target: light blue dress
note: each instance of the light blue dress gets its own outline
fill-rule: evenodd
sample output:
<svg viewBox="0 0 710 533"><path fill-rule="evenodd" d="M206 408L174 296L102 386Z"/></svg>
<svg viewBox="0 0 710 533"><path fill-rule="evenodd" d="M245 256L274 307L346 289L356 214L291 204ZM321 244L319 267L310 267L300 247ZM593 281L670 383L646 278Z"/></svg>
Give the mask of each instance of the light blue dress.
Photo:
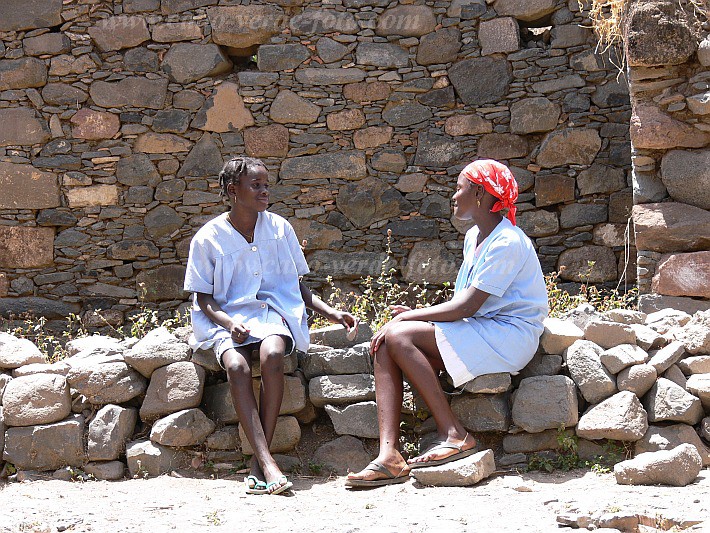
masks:
<svg viewBox="0 0 710 533"><path fill-rule="evenodd" d="M305 303L300 293L299 278L310 271L292 226L281 216L266 211L259 213L255 228L253 243L249 243L229 222L227 212L206 223L194 236L191 243L184 285L184 290L196 293L212 294L224 312L250 329L250 336L242 343L233 343L229 332L209 319L197 305L197 295L193 294L192 318L193 332L189 343L194 350L223 345L227 347L246 345L259 341L271 334L283 334L291 337L296 349L306 352L310 344Z"/></svg>
<svg viewBox="0 0 710 533"><path fill-rule="evenodd" d="M548 313L548 304L545 284L539 261L532 243L522 230L512 224L507 218L504 218L476 251L476 244L479 232L476 225L467 232L464 243L464 258L455 283L454 299L465 289L472 286L490 294L482 306L472 317L452 322L435 322L437 344L447 371L457 387L482 374L519 371L532 359L538 347L539 338L543 331L543 321Z"/></svg>

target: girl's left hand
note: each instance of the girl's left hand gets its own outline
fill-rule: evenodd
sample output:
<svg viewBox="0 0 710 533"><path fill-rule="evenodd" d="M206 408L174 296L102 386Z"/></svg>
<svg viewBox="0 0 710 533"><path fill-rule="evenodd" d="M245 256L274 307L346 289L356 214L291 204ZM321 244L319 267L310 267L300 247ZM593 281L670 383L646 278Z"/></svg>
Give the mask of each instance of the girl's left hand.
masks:
<svg viewBox="0 0 710 533"><path fill-rule="evenodd" d="M344 311L334 310L329 319L332 323L339 324L343 325L348 333L354 328L357 328L360 320L356 317L349 313Z"/></svg>

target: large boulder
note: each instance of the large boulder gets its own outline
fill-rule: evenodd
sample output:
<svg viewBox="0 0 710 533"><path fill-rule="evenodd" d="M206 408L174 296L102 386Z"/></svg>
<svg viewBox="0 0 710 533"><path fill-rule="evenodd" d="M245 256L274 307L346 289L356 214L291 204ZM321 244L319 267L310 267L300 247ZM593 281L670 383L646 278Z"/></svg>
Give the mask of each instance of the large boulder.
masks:
<svg viewBox="0 0 710 533"><path fill-rule="evenodd" d="M507 94L512 78L512 70L508 60L489 57L462 60L451 66L448 71L450 80L464 104L475 106L491 102L495 102Z"/></svg>
<svg viewBox="0 0 710 533"><path fill-rule="evenodd" d="M576 429L577 435L590 440L607 439L626 441L635 441L641 439L648 429L647 415L641 403L635 394L629 391L624 391L616 394L593 407L581 417Z"/></svg>
<svg viewBox="0 0 710 533"><path fill-rule="evenodd" d="M124 355L125 361L148 379L157 368L170 364L188 360L190 356L190 349L188 344L180 341L164 327L160 327L151 331L128 351Z"/></svg>
<svg viewBox="0 0 710 533"><path fill-rule="evenodd" d="M649 422L663 422L668 421L681 422L693 425L697 424L705 416L700 399L687 392L682 388L666 378L659 378L643 399L644 406L648 414Z"/></svg>
<svg viewBox="0 0 710 533"><path fill-rule="evenodd" d="M634 449L635 455L662 450L671 450L684 443L692 444L696 448L702 459L703 466L710 466L710 451L700 438L692 426L685 424L676 424L668 426L650 426L642 439L636 441Z"/></svg>
<svg viewBox="0 0 710 533"><path fill-rule="evenodd" d="M3 459L8 462L23 470L54 470L67 466L82 466L86 461L86 454L84 448L84 417L80 415L72 415L67 419L53 424L39 425L24 427L11 427L7 429Z"/></svg>
<svg viewBox="0 0 710 533"><path fill-rule="evenodd" d="M205 369L191 362L183 361L170 364L162 367L153 372L140 412L140 416L143 421L152 421L165 415L185 409L199 406L202 396L205 377Z"/></svg>
<svg viewBox="0 0 710 533"><path fill-rule="evenodd" d="M636 244L639 249L660 252L675 252L705 250L710 246L710 213L706 210L685 204L673 202L634 205L632 210L636 237Z"/></svg>
<svg viewBox="0 0 710 533"><path fill-rule="evenodd" d="M167 447L153 443L148 440L139 440L127 444L126 453L127 464L131 477L138 478L167 474L176 469L187 467L190 463L190 456L184 451Z"/></svg>
<svg viewBox="0 0 710 533"><path fill-rule="evenodd" d="M95 405L124 403L143 394L148 386L146 378L125 363L120 356L116 357L98 355L72 361L67 376L67 381L74 390L86 397L87 401Z"/></svg>
<svg viewBox="0 0 710 533"><path fill-rule="evenodd" d="M207 12L212 31L212 41L216 44L244 50L253 46L267 43L273 35L280 33L285 24L284 13L281 8L270 5L245 5L243 6L224 6L209 8Z"/></svg>
<svg viewBox="0 0 710 533"><path fill-rule="evenodd" d="M0 332L0 369L14 369L26 365L36 363L45 363L45 357L39 349L29 339L18 338L6 332Z"/></svg>
<svg viewBox="0 0 710 533"><path fill-rule="evenodd" d="M309 385L309 397L312 403L317 407L323 407L327 404L336 405L341 405L373 400L375 399L374 383L374 377L369 374L355 374L347 375L320 376L310 380Z"/></svg>
<svg viewBox="0 0 710 533"><path fill-rule="evenodd" d="M377 407L374 401L356 403L342 407L330 405L325 405L325 410L333 424L335 431L338 435L352 435L357 437L375 439L379 438L379 430L377 412Z"/></svg>
<svg viewBox="0 0 710 533"><path fill-rule="evenodd" d="M705 354L710 354L710 310L696 313L692 318L680 331L676 333L676 339L682 343L687 351L692 355Z"/></svg>
<svg viewBox="0 0 710 533"><path fill-rule="evenodd" d="M472 486L493 474L496 469L493 451L489 449L479 452L460 460L450 462L439 466L415 469L411 474L416 481L426 486Z"/></svg>
<svg viewBox="0 0 710 533"><path fill-rule="evenodd" d="M643 453L633 459L617 463L614 468L614 473L618 484L631 485L658 485L685 486L693 482L702 469L702 460L696 448L692 444L684 443L670 450Z"/></svg>
<svg viewBox="0 0 710 533"><path fill-rule="evenodd" d="M172 46L165 55L161 67L171 80L180 84L187 84L198 80L202 78L215 76L229 71L232 67L232 63L220 48L214 44L179 43Z"/></svg>
<svg viewBox="0 0 710 533"><path fill-rule="evenodd" d="M598 403L616 393L616 381L613 375L602 365L600 357L603 352L602 348L593 342L586 340L579 340L572 344L563 355L571 377L577 385L585 399L592 404Z"/></svg>
<svg viewBox="0 0 710 533"><path fill-rule="evenodd" d="M126 444L134 433L138 415L137 410L133 408L127 408L116 405L106 405L99 410L89 424L87 437L88 443L88 460L93 461L114 461L126 450Z"/></svg>
<svg viewBox="0 0 710 533"><path fill-rule="evenodd" d="M153 425L150 436L151 441L165 446L180 447L193 446L202 444L208 435L213 432L216 426L214 422L205 416L201 410L193 408L180 411L169 415L156 421Z"/></svg>
<svg viewBox="0 0 710 533"><path fill-rule="evenodd" d="M368 344L361 344L348 349L333 349L320 351L309 351L304 357L300 365L307 380L317 376L347 374L370 373L372 365L370 358Z"/></svg>
<svg viewBox="0 0 710 533"><path fill-rule="evenodd" d="M512 420L515 425L531 433L536 433L548 429L556 429L562 426L568 427L576 425L578 421L578 409L577 392L575 384L571 379L565 376L540 376L523 379L520 384L514 398L512 410Z"/></svg>
<svg viewBox="0 0 710 533"><path fill-rule="evenodd" d="M7 384L3 397L4 418L6 426L29 426L41 424L48 424L59 421L67 417L71 412L71 396L68 384L64 376L49 374L36 374L32 375L14 378Z"/></svg>
<svg viewBox="0 0 710 533"><path fill-rule="evenodd" d="M710 150L692 151L672 150L664 154L661 163L661 178L671 197L676 201L692 205L706 210L710 209L710 194L708 190L710 186Z"/></svg>

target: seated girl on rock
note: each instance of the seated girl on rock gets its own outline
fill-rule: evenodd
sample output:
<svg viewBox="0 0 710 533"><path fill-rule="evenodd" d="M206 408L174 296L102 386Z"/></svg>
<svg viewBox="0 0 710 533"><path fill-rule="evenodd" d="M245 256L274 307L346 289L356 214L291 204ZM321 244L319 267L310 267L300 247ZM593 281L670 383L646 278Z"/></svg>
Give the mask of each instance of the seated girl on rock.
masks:
<svg viewBox="0 0 710 533"><path fill-rule="evenodd" d="M316 311L334 323L342 324L348 331L357 326L357 320L349 313L335 310L313 295L300 278L310 271L292 226L283 217L267 211L269 199L269 177L264 163L257 159L237 156L226 163L219 176L222 193L229 201L230 211L207 222L196 234L191 242L184 289L194 293L192 311L193 334L189 342L193 349L213 347L219 363L226 371L233 403L245 434L254 452L250 474L246 479L248 494L280 494L293 485L283 474L269 451L284 393L284 357L295 350L308 351L309 341L306 308ZM261 367L261 391L258 406L252 387L251 358L253 350L258 350Z"/></svg>
<svg viewBox="0 0 710 533"><path fill-rule="evenodd" d="M548 310L546 289L539 261L531 241L514 223L518 188L511 171L503 164L490 160L478 160L468 165L459 175L453 200L455 216L461 220L473 220L475 224L465 235L464 258L456 280L454 296L449 302L414 310L404 306L393 306L394 317L372 337L371 351L374 355L374 370L380 441L379 456L360 472L348 474L347 487L370 487L405 482L411 469L439 465L471 455L477 450L477 443L453 413L439 382L439 373L446 370L457 387L482 374L519 371L531 360L536 350ZM438 436L433 446L406 462L399 450L399 430L404 374L425 401L436 422ZM507 219L500 213L507 208Z"/></svg>

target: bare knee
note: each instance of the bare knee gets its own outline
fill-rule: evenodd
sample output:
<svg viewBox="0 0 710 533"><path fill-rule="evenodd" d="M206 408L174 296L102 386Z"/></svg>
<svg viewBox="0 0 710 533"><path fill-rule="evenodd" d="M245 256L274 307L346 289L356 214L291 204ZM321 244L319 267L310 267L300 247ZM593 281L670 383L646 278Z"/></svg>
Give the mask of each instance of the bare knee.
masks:
<svg viewBox="0 0 710 533"><path fill-rule="evenodd" d="M284 349L277 346L270 346L268 347L264 347L260 352L260 363L262 375L270 373L283 373L285 352L284 354Z"/></svg>
<svg viewBox="0 0 710 533"><path fill-rule="evenodd" d="M392 324L386 336L385 343L390 354L394 355L413 346L413 339L411 334L411 330L406 323L400 322Z"/></svg>
<svg viewBox="0 0 710 533"><path fill-rule="evenodd" d="M228 378L229 382L247 379L251 379L251 368L248 362L242 359L243 360L231 361L225 364L225 368Z"/></svg>

